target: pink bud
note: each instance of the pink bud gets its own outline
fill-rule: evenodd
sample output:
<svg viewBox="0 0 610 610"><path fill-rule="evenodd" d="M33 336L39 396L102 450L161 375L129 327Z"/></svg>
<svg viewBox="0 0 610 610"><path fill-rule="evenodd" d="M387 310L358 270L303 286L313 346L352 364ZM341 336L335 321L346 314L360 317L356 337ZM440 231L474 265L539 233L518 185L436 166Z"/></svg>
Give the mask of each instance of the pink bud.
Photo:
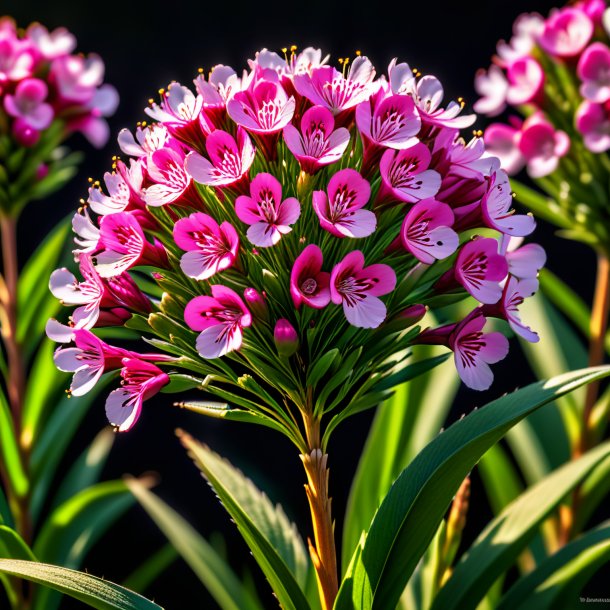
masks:
<svg viewBox="0 0 610 610"><path fill-rule="evenodd" d="M266 302L264 296L253 287L249 287L244 290L244 298L250 310L255 318L263 321L267 321L269 317L268 307Z"/></svg>
<svg viewBox="0 0 610 610"><path fill-rule="evenodd" d="M38 167L36 173L36 180L40 181L41 180L45 178L48 174L49 173L49 169L47 165L43 163L41 163Z"/></svg>
<svg viewBox="0 0 610 610"><path fill-rule="evenodd" d="M299 346L299 342L297 332L289 321L281 317L276 323L274 330L274 341L277 349L280 356L289 357L293 355L297 350Z"/></svg>
<svg viewBox="0 0 610 610"><path fill-rule="evenodd" d="M427 311L427 306L420 304L415 304L408 307L401 312L396 316L396 320L401 322L404 326L406 328L418 323L425 315Z"/></svg>
<svg viewBox="0 0 610 610"><path fill-rule="evenodd" d="M29 148L35 145L38 141L40 137L40 132L37 130L31 127L23 120L19 118L15 120L13 127L13 135L18 144L24 147Z"/></svg>

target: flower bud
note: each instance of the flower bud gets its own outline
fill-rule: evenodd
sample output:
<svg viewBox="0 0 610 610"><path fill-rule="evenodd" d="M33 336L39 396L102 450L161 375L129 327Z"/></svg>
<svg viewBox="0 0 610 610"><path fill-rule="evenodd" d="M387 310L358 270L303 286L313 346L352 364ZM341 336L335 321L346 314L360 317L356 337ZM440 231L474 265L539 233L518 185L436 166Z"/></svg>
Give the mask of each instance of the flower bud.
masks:
<svg viewBox="0 0 610 610"><path fill-rule="evenodd" d="M38 167L36 171L36 180L39 181L43 179L47 176L49 172L49 168L48 167L45 163L41 163Z"/></svg>
<svg viewBox="0 0 610 610"><path fill-rule="evenodd" d="M34 146L40 138L40 132L37 130L29 126L26 122L21 119L17 119L13 126L13 135L18 144L28 148Z"/></svg>
<svg viewBox="0 0 610 610"><path fill-rule="evenodd" d="M253 287L249 287L244 290L244 298L249 309L255 318L262 321L268 321L269 316L268 307L266 302L264 296Z"/></svg>
<svg viewBox="0 0 610 610"><path fill-rule="evenodd" d="M298 336L296 330L288 320L281 318L276 323L274 330L274 341L277 349L280 356L285 357L290 357L296 352L299 346Z"/></svg>
<svg viewBox="0 0 610 610"><path fill-rule="evenodd" d="M419 304L415 304L408 307L398 314L395 319L400 322L407 328L416 324L424 317L428 309L425 305Z"/></svg>

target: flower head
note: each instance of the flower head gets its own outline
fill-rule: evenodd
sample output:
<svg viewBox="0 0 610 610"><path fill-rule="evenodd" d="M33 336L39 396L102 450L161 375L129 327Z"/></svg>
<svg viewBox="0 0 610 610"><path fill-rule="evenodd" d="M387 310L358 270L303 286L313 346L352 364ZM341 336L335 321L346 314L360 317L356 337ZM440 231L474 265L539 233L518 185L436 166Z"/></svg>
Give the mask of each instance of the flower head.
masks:
<svg viewBox="0 0 610 610"><path fill-rule="evenodd" d="M316 244L309 244L296 259L291 270L290 281L290 291L295 307L299 308L302 303L319 310L330 303L330 273L322 271L323 257L321 249Z"/></svg>

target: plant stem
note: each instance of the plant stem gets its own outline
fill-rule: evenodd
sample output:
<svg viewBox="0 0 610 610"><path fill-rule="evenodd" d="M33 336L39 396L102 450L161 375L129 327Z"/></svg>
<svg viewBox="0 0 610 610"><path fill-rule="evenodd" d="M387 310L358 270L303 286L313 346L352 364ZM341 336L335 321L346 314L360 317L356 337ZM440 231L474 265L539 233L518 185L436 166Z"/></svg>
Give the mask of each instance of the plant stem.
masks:
<svg viewBox="0 0 610 610"><path fill-rule="evenodd" d="M20 430L22 403L25 384L25 376L24 365L20 347L17 337L17 308L18 274L16 231L17 220L9 216L1 216L0 221L5 288L3 303L6 324L2 324L2 334L7 354L9 375L7 381L8 398L14 415L15 424L18 434Z"/></svg>
<svg viewBox="0 0 610 610"><path fill-rule="evenodd" d="M608 325L608 312L610 305L610 261L606 253L600 252L598 256L597 275L590 324L589 354L588 366L599 366L604 362L605 337ZM579 457L589 449L592 443L591 417L599 392L599 382L594 382L587 386L583 411L581 432L572 453L573 460ZM575 522L581 501L581 488L577 486L572 495L572 502L570 506L566 505L560 507L559 534L559 542L561 546L565 545L573 535Z"/></svg>
<svg viewBox="0 0 610 610"><path fill-rule="evenodd" d="M308 500L310 506L315 545L308 539L309 550L316 573L319 592L323 610L331 610L338 592L338 578L336 550L334 536L334 526L331 510L331 500L328 495L329 479L329 471L327 467L327 456L320 447L320 420L304 413L304 419L309 453L300 455L307 477L305 488Z"/></svg>

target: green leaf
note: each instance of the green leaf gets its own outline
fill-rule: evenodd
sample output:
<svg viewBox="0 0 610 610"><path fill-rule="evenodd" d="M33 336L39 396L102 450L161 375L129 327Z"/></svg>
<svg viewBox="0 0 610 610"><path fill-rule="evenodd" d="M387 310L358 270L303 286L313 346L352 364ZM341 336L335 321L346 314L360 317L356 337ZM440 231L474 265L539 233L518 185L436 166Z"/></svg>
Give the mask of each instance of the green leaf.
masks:
<svg viewBox="0 0 610 610"><path fill-rule="evenodd" d="M0 525L4 525L13 526L13 521L12 516L4 491L0 485Z"/></svg>
<svg viewBox="0 0 610 610"><path fill-rule="evenodd" d="M19 577L54 589L70 596L98 610L159 610L161 607L145 598L118 585L84 573L48 564L20 560L0 559L0 572L6 574Z"/></svg>
<svg viewBox="0 0 610 610"><path fill-rule="evenodd" d="M342 565L345 570L361 535L369 526L375 512L395 479L424 445L437 435L444 421L458 388L458 377L450 370L454 366L452 362L447 362L397 388L394 395L379 407L362 453L349 496L344 523ZM427 362L439 349L432 346L424 346L417 356Z"/></svg>
<svg viewBox="0 0 610 610"><path fill-rule="evenodd" d="M522 610L556 610L573 608L582 588L595 572L610 561L610 522L606 521L597 528L570 542L550 557L532 572L518 581L500 601L497 610L512 610L518 608Z"/></svg>
<svg viewBox="0 0 610 610"><path fill-rule="evenodd" d="M329 371L333 363L339 354L339 349L333 348L318 358L314 364L310 368L307 377L307 386L314 387Z"/></svg>
<svg viewBox="0 0 610 610"><path fill-rule="evenodd" d="M28 349L32 342L35 346L42 334L47 317L40 319L40 311L44 300L52 301L59 310L60 304L51 294L48 287L49 278L52 272L56 267L64 250L65 243L71 227L70 218L65 218L53 228L49 234L27 261L20 276L18 288L18 325L17 336L20 343Z"/></svg>
<svg viewBox="0 0 610 610"><path fill-rule="evenodd" d="M448 610L476 606L496 579L512 565L518 555L535 535L539 526L566 496L574 488L600 463L610 456L610 442L606 442L585 454L580 458L566 464L523 493L493 520L486 527L456 566L451 577L439 593L433 605L433 610Z"/></svg>
<svg viewBox="0 0 610 610"><path fill-rule="evenodd" d="M28 492L29 486L29 482L22 462L13 422L11 411L2 389L0 387L0 458L5 468L12 487L15 493L19 496L24 497Z"/></svg>
<svg viewBox="0 0 610 610"><path fill-rule="evenodd" d="M127 484L131 492L168 539L173 546L190 567L218 604L224 610L263 610L263 606L242 584L228 565L207 541L200 536L179 514L134 479L128 479Z"/></svg>
<svg viewBox="0 0 610 610"><path fill-rule="evenodd" d="M71 568L79 567L90 548L126 510L134 504L134 499L124 481L109 481L94 485L80 492L55 509L43 524L34 546L34 552L41 560ZM47 589L41 589L36 592L34 609L39 610L52 610L59 602L58 596ZM149 479L146 484L152 484Z"/></svg>
<svg viewBox="0 0 610 610"><path fill-rule="evenodd" d="M542 218L562 228L570 229L573 223L564 213L554 200L526 186L515 179L511 179L511 189L515 192L517 201L527 207L535 213L537 217Z"/></svg>
<svg viewBox="0 0 610 610"><path fill-rule="evenodd" d="M163 574L166 569L178 558L178 551L170 544L166 544L144 562L122 583L124 587L142 593Z"/></svg>
<svg viewBox="0 0 610 610"><path fill-rule="evenodd" d="M100 476L116 437L111 428L107 427L99 432L93 441L72 465L60 485L53 499L52 508L55 508L67 501L78 493L97 482Z"/></svg>
<svg viewBox="0 0 610 610"><path fill-rule="evenodd" d="M610 367L598 367L564 374L547 381L541 381L496 400L470 414L450 427L426 446L396 480L373 519L358 560L353 559L353 567L342 583L335 609L370 608L385 609L394 607L419 560L430 543L443 516L460 484L484 453L506 434L508 430L534 410L583 385L610 375Z"/></svg>
<svg viewBox="0 0 610 610"><path fill-rule="evenodd" d="M38 561L28 545L16 531L6 526L0 526L0 557L16 559L23 559L31 561Z"/></svg>
<svg viewBox="0 0 610 610"><path fill-rule="evenodd" d="M266 495L259 491L252 482L226 460L222 458L205 446L198 443L185 433L181 433L180 438L192 459L213 488L223 505L234 521L268 580L282 607L287 609L306 610L310 607L301 589L307 577L308 561L304 545L294 525L288 519L279 505L274 507Z"/></svg>

